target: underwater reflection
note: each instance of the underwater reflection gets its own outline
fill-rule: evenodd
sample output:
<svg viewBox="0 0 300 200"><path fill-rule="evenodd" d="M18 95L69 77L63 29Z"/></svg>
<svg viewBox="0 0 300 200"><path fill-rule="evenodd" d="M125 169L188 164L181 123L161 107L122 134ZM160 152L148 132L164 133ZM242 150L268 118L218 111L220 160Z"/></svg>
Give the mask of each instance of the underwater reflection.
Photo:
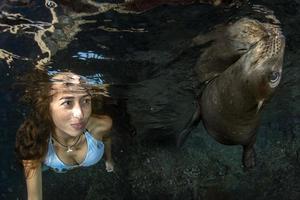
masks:
<svg viewBox="0 0 300 200"><path fill-rule="evenodd" d="M89 51L85 52L79 51L81 52L77 52L77 54L72 56L74 58L79 58L77 59L85 61L90 59L105 60L113 60L113 58L109 58L104 56L103 54L99 54L93 51Z"/></svg>

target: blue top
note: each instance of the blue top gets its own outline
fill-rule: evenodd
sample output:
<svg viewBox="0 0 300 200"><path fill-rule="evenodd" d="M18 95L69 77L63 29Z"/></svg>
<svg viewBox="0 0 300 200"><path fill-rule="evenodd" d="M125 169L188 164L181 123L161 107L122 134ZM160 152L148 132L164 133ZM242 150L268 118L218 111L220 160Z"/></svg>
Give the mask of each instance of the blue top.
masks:
<svg viewBox="0 0 300 200"><path fill-rule="evenodd" d="M81 164L75 165L66 164L58 158L52 143L51 136L49 142L48 147L48 151L46 157L43 164L50 168L57 172L65 172L72 169L79 167L85 167L90 166L95 164L102 158L104 151L104 145L102 141L98 140L97 140L86 130L84 133L86 138L88 149L87 147L87 152L85 158Z"/></svg>

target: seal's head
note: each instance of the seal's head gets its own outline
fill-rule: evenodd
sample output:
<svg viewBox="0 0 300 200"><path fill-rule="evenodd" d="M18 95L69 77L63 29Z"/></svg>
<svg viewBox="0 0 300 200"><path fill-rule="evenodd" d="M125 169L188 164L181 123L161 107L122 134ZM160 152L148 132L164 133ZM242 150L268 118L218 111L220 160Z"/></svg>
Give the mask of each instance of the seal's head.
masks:
<svg viewBox="0 0 300 200"><path fill-rule="evenodd" d="M278 85L281 79L283 60L285 44L285 39L277 25L272 26L269 24L263 26L267 34L263 34L261 38L256 42L255 42L244 56L244 61L245 63L243 71L244 78L247 86L249 90L253 93L258 104L258 111L260 107L265 100L270 98L275 89Z"/></svg>

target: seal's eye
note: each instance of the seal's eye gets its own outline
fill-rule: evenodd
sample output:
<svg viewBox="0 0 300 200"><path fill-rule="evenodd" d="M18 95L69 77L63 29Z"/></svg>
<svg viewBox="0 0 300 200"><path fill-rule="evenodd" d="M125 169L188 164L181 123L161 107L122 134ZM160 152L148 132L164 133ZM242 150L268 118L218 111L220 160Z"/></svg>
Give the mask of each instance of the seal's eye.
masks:
<svg viewBox="0 0 300 200"><path fill-rule="evenodd" d="M278 81L280 77L280 73L278 72L274 72L274 71L270 73L268 78L270 79L268 80L272 83L274 83Z"/></svg>

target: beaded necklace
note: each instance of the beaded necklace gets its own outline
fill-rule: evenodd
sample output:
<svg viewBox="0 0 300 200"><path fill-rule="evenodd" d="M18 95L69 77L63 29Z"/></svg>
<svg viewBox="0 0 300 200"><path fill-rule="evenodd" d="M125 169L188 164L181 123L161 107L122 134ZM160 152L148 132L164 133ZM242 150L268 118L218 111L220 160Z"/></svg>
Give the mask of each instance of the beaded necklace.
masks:
<svg viewBox="0 0 300 200"><path fill-rule="evenodd" d="M52 142L53 144L53 140L59 144L63 147L67 149L66 152L68 153L73 152L73 149L72 148L77 145L80 139L82 134L81 133L78 137L73 140L75 142L71 145L66 145L62 143L56 138L52 135L51 140L52 138Z"/></svg>

